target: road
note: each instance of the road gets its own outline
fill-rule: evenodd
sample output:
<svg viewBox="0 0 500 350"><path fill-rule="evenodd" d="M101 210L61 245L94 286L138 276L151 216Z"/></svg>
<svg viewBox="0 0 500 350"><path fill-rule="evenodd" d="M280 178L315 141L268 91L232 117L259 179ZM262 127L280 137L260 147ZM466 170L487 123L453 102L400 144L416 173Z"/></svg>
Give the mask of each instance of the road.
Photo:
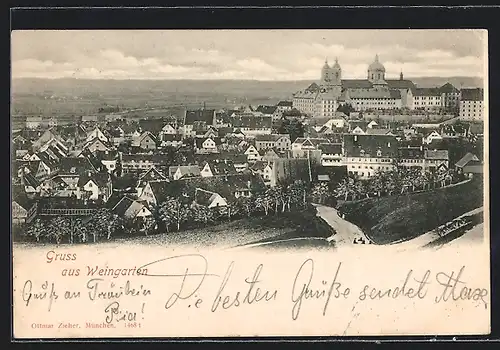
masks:
<svg viewBox="0 0 500 350"><path fill-rule="evenodd" d="M404 249L421 248L434 241L438 239L439 237L434 231L430 231L408 241L394 243L393 246L403 250ZM466 232L463 236L445 245L450 245L455 241L460 239L460 241L466 241L466 237L473 236L470 238L474 238L474 240L477 240L477 236L482 232L483 225L481 224L474 227L470 230ZM464 216L474 215L483 211L483 207L480 207L463 214L454 219L458 219Z"/></svg>
<svg viewBox="0 0 500 350"><path fill-rule="evenodd" d="M337 247L356 244L353 241L361 239L367 243L371 242L364 234L359 227L340 217L336 209L318 204L313 204L317 210L317 216L323 218L335 231L337 233L327 238L315 237L308 237L296 238L266 242L249 244L231 248L230 250L236 250L252 248L292 249L303 248L324 248L329 249L333 247Z"/></svg>
<svg viewBox="0 0 500 350"><path fill-rule="evenodd" d="M365 235L359 227L348 221L339 216L338 211L331 207L325 206L318 204L314 204L318 212L318 216L325 220L337 233L327 239L330 240L334 240L337 247L345 245L353 245L355 240L362 240L368 243L370 242L369 238Z"/></svg>

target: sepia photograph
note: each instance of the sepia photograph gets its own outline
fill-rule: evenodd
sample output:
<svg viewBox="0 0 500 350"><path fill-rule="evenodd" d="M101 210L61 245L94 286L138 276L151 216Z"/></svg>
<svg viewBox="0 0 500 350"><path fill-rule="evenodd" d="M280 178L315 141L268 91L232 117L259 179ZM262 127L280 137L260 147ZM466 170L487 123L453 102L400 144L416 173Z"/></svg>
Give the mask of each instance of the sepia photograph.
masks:
<svg viewBox="0 0 500 350"><path fill-rule="evenodd" d="M285 262L299 254L337 259L347 250L359 275L370 275L370 265L398 263L383 262L381 256L422 257L480 249L484 262L481 281L489 282L488 180L487 35L485 30L19 30L11 33L11 226L15 276L28 275L14 283L14 320L22 334L73 336L101 328L123 334L111 327L122 312L103 295L105 321L68 321L67 333L60 332L64 303L58 313L40 317L28 316L49 298L51 307L74 298L70 289L57 296L54 285L83 278L81 298L98 299L98 283L83 279L99 275L99 282L128 280L120 292L128 294L131 281L153 280L149 249L178 257L181 251L205 251L220 257L227 253L250 263L252 254L262 255L278 266L276 274L288 275ZM464 269L457 268L446 284L434 270L427 277L423 261L418 298L428 277L447 289L458 272L452 294L454 315L460 317L458 299L488 305L488 288L456 286ZM366 320L355 332L369 334L424 332L437 333L416 324L384 331ZM285 334L286 321L268 331L256 325L234 334ZM186 335L230 335L232 331L205 324L204 331L187 331ZM145 304L124 316L128 328L141 328L137 315L144 313ZM324 263L321 267L337 278L341 265ZM276 294L264 290L252 300L276 300ZM190 275L182 263L171 263L185 278ZM213 304L211 312L227 304L224 298ZM43 269L52 268L53 277L40 277ZM295 298L292 316L296 320L300 306ZM152 326L149 336L165 335ZM326 292L313 292L305 287L316 300ZM478 272L469 267L469 277L477 278ZM303 329L305 334L331 331ZM129 251L142 260L133 264ZM489 327L489 312L481 328ZM185 260L191 271L197 263ZM287 259L270 258L284 253ZM182 287L174 299L182 299Z"/></svg>

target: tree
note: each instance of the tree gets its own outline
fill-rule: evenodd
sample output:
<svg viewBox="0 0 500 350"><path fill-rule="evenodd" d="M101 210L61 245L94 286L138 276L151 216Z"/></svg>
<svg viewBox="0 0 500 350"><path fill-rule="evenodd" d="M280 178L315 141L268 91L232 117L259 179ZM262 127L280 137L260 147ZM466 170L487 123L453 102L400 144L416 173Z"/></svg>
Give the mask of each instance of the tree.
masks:
<svg viewBox="0 0 500 350"><path fill-rule="evenodd" d="M255 201L255 205L256 207L264 210L266 216L268 215L269 211L270 208L273 203L273 199L270 196L270 195L269 191L265 191L264 193L258 195Z"/></svg>
<svg viewBox="0 0 500 350"><path fill-rule="evenodd" d="M247 197L239 197L236 201L235 205L237 209L237 211L246 213L247 217L251 217L250 216L254 207L254 203L252 199Z"/></svg>
<svg viewBox="0 0 500 350"><path fill-rule="evenodd" d="M281 122L280 126L277 129L278 133L281 134L288 134L290 137L291 142L294 142L297 138L301 137L304 137L304 133L305 129L304 126L299 120L295 119L291 119L284 118Z"/></svg>
<svg viewBox="0 0 500 350"><path fill-rule="evenodd" d="M346 202L349 197L354 197L355 195L355 187L354 189L355 180L351 178L346 178L340 182L334 192L335 196L338 197L343 197Z"/></svg>
<svg viewBox="0 0 500 350"><path fill-rule="evenodd" d="M206 225L213 222L214 218L214 212L210 209L208 207L197 204L193 204L191 207L192 216L194 221Z"/></svg>
<svg viewBox="0 0 500 350"><path fill-rule="evenodd" d="M386 175L383 171L377 170L374 175L370 179L369 186L369 190L372 192L376 193L378 197L381 197L381 193L385 191L386 179Z"/></svg>
<svg viewBox="0 0 500 350"><path fill-rule="evenodd" d="M318 183L314 185L312 189L312 195L318 198L319 198L319 203L323 203L327 196L328 196L329 192L328 184L326 183Z"/></svg>
<svg viewBox="0 0 500 350"><path fill-rule="evenodd" d="M97 242L98 237L105 237L109 240L112 236L118 229L123 228L124 224L123 219L106 208L102 208L97 210L91 215L90 219L87 223L88 232L89 231L93 238L93 242Z"/></svg>
<svg viewBox="0 0 500 350"><path fill-rule="evenodd" d="M165 202L161 203L159 209L160 216L167 226L171 224L175 224L178 232L182 223L187 222L191 213L190 207L176 198L168 198Z"/></svg>
<svg viewBox="0 0 500 350"><path fill-rule="evenodd" d="M290 203L291 202L295 203L298 207L299 202L303 206L301 207L305 208L307 204L307 189L306 184L304 181L300 180L295 180L289 187L288 191L292 194L289 198L290 201L288 205L290 208Z"/></svg>
<svg viewBox="0 0 500 350"><path fill-rule="evenodd" d="M47 225L42 219L38 218L30 224L25 232L25 235L29 237L34 237L37 243L38 242L39 242L41 238L47 234Z"/></svg>
<svg viewBox="0 0 500 350"><path fill-rule="evenodd" d="M337 109L337 111L342 112L348 116L350 115L350 113L355 111L355 109L349 104L341 104Z"/></svg>
<svg viewBox="0 0 500 350"><path fill-rule="evenodd" d="M368 187L364 181L363 181L357 180L359 181L355 181L353 190L355 195L355 196L360 198L366 195L367 198L369 198Z"/></svg>
<svg viewBox="0 0 500 350"><path fill-rule="evenodd" d="M47 229L49 239L53 239L58 246L61 243L63 238L70 235L71 228L69 220L67 218L60 216L62 217L57 217L51 220L49 225Z"/></svg>

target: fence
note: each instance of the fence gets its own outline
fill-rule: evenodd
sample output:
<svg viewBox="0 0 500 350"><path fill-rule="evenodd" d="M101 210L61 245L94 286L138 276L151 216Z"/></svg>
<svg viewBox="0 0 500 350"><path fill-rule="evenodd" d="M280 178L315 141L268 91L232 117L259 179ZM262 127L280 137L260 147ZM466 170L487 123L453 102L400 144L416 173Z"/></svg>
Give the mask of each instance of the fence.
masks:
<svg viewBox="0 0 500 350"><path fill-rule="evenodd" d="M50 216L88 216L95 212L97 209L82 208L76 209L70 209L64 208L66 209L43 209L41 210L39 215Z"/></svg>

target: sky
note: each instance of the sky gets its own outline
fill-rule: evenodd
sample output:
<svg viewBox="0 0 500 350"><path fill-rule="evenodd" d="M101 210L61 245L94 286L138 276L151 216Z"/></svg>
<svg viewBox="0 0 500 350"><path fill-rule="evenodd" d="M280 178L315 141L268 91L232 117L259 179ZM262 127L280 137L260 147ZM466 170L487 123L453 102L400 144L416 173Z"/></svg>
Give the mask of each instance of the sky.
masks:
<svg viewBox="0 0 500 350"><path fill-rule="evenodd" d="M374 61L375 54L386 67L386 78L397 78L402 70L406 77L446 77L461 76L480 77L484 76L486 32L477 30L208 30L158 30L56 31L43 30L39 31L12 31L11 50L12 77L107 79L243 79L266 80L317 80L326 58L332 64L337 56L342 69L342 78L366 78L367 66Z"/></svg>

